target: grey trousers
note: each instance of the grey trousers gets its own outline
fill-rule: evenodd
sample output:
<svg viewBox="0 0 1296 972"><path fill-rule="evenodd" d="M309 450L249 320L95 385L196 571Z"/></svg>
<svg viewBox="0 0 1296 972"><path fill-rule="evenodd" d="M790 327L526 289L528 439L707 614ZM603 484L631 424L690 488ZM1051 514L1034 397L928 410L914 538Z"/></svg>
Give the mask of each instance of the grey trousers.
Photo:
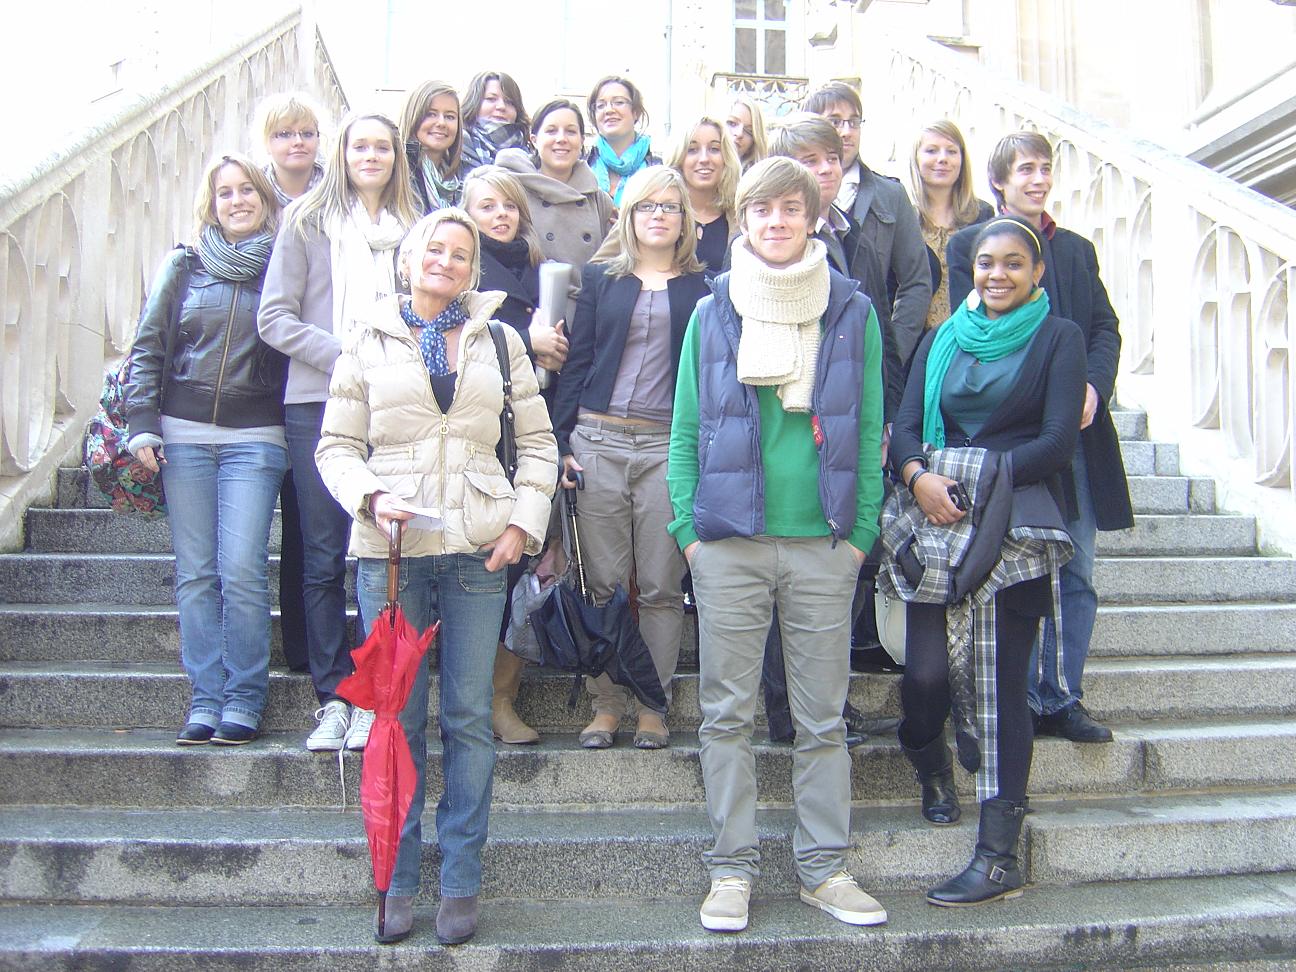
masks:
<svg viewBox="0 0 1296 972"><path fill-rule="evenodd" d="M752 879L759 875L759 854L755 823L757 788L751 739L764 650L774 605L778 607L791 713L796 732L793 754L792 785L797 822L793 837L793 853L800 882L811 891L844 867L849 838L851 762L846 750L842 711L848 688L850 608L859 566L849 546L826 538L760 537L704 542L695 549L691 565L700 629L700 751L708 812L717 841L703 857L713 879L732 875Z"/></svg>
<svg viewBox="0 0 1296 972"><path fill-rule="evenodd" d="M609 600L618 582L629 591L632 571L638 588L638 626L652 658L669 707L683 629L682 579L686 568L682 554L666 528L674 516L665 481L670 429L622 425L581 417L569 437L574 456L584 470L586 489L578 495L579 526L586 576L597 602ZM620 718L637 712L640 704L628 691L605 676L586 679L594 711Z"/></svg>

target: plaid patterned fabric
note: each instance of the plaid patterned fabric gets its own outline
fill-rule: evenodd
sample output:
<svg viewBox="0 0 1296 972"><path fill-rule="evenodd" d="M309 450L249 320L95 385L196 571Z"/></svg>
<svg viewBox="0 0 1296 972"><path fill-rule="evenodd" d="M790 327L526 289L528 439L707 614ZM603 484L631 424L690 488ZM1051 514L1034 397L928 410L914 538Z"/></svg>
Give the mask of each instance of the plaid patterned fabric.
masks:
<svg viewBox="0 0 1296 972"><path fill-rule="evenodd" d="M971 545L975 531L970 516L948 526L930 525L908 489L895 489L882 513L882 537L885 553L876 583L884 595L907 601L946 604L946 630L949 661L952 714L960 763L976 774L978 801L995 797L998 792L998 739L996 682L995 593L1019 583L1049 574L1060 653L1061 631L1059 569L1074 555L1070 537L1062 530L1029 526L1011 527L1001 544L998 558L986 579L967 597L949 605L955 573ZM989 498L977 495L987 450L974 448L952 448L935 451L929 456L928 469L963 483L975 509ZM895 557L912 540L912 549L924 569L918 585L909 583Z"/></svg>

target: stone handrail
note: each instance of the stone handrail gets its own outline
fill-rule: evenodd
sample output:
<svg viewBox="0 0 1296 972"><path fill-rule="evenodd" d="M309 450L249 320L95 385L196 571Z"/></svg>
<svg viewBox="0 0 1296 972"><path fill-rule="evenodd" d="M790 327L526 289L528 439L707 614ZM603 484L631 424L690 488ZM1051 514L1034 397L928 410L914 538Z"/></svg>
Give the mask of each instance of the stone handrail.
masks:
<svg viewBox="0 0 1296 972"><path fill-rule="evenodd" d="M1121 402L1146 408L1155 435L1180 441L1185 467L1217 477L1234 507L1269 513L1267 539L1279 547L1296 548L1292 460L1296 445L1296 366L1291 350L1296 331L1296 309L1290 300L1296 280L1296 213L1158 145L1136 139L1035 89L1002 78L936 44L874 34L860 63L870 72L862 90L888 94L867 102L886 117L872 117L861 140L867 159L887 160L891 172L907 179L911 142L926 121L948 116L963 129L982 188L987 187L982 167L996 141L1011 130L1034 129L1046 135L1056 148L1055 183L1050 205L1058 221L1095 241L1102 275L1122 322Z"/></svg>
<svg viewBox="0 0 1296 972"><path fill-rule="evenodd" d="M146 290L166 250L192 236L192 202L204 165L219 150L248 148L250 118L257 100L274 91L310 88L337 117L345 107L345 98L314 24L304 24L300 9L280 18L218 57L154 91L129 95L106 116L18 179L0 187L0 323L5 347L0 375L0 549L13 547L21 537L21 513L33 500L50 495L55 467L75 455L84 424L96 407L106 363L128 349Z"/></svg>

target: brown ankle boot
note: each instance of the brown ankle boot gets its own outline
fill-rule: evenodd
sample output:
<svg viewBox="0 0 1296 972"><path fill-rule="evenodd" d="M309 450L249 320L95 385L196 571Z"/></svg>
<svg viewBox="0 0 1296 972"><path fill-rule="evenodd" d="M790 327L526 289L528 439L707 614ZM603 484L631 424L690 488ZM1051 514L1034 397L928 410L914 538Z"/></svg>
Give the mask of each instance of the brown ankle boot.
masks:
<svg viewBox="0 0 1296 972"><path fill-rule="evenodd" d="M539 741L539 734L525 723L516 713L514 705L518 692L525 661L502 647L497 648L493 679L492 721L493 733L495 737L508 744L533 744Z"/></svg>

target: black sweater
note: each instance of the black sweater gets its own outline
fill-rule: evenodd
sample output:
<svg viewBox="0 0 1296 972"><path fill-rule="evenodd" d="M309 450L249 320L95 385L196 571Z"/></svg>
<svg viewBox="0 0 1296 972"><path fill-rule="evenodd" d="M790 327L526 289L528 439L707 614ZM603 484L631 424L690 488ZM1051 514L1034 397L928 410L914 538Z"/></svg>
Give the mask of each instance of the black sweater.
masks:
<svg viewBox="0 0 1296 972"><path fill-rule="evenodd" d="M1086 364L1083 338L1076 323L1050 314L1041 324L1022 364L1016 384L975 436L968 437L948 414L944 415L947 446L972 446L1010 453L1015 486L1045 481L1069 520L1074 514L1074 491L1060 474L1069 469L1077 441L1085 394ZM937 331L931 331L918 347L892 434L889 457L898 476L908 460L922 456L923 400L927 358Z"/></svg>

